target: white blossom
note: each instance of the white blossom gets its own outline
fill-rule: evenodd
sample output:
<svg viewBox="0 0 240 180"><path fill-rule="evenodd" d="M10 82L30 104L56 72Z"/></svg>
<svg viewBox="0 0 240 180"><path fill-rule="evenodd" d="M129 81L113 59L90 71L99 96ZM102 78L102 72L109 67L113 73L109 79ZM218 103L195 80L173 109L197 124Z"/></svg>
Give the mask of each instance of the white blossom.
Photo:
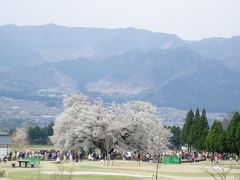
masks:
<svg viewBox="0 0 240 180"><path fill-rule="evenodd" d="M15 133L14 131L13 134L11 136L12 141L12 145L11 146L12 150L17 151L21 151L24 147L25 146L28 144L29 140L27 132L27 130L23 128L18 128L20 129L16 129Z"/></svg>
<svg viewBox="0 0 240 180"><path fill-rule="evenodd" d="M102 153L108 153L113 149L140 151L148 150L150 140L155 132L153 123L158 122L161 126L157 113L157 108L150 103L139 101L133 101L123 104L118 104L114 103L110 104L106 104L100 99L91 102L87 96L79 95L74 95L66 98L64 101L64 110L56 119L54 127L54 134L51 138L52 142L60 149L64 150L75 149L79 149L81 148L87 150L90 148L94 149L96 148L100 149ZM161 135L164 139L169 134L164 134L166 130L163 130ZM164 140L162 143L166 143Z"/></svg>

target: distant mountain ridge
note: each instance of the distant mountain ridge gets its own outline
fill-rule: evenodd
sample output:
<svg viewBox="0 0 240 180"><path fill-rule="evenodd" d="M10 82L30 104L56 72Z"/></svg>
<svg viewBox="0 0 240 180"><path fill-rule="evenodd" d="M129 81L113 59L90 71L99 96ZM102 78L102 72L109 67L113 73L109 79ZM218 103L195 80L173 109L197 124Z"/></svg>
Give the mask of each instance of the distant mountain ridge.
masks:
<svg viewBox="0 0 240 180"><path fill-rule="evenodd" d="M128 28L110 29L98 28L66 27L53 24L46 24L48 25L36 26L27 26L5 25L0 26L0 38L2 43L6 44L9 42L4 42L1 37L7 38L18 46L20 45L25 48L41 57L42 60L49 61L56 61L68 59L75 59L80 57L91 58L99 58L117 55L136 49L143 51L148 51L156 47L164 49L183 47L187 47L199 53L206 58L212 58L220 61L232 69L239 72L240 62L239 64L240 54L240 36L235 36L231 38L209 38L198 41L184 41L177 36L172 34L153 32L144 29ZM0 43L0 49L4 48Z"/></svg>
<svg viewBox="0 0 240 180"><path fill-rule="evenodd" d="M50 98L49 94L59 96L80 91L91 96L100 96L106 100L123 102L127 100L138 99L150 101L159 106L172 107L187 110L191 108L204 107L212 111L228 112L240 109L240 67L240 37L224 38L211 38L200 41L184 41L175 35L153 32L145 30L132 28L120 29L82 28L74 28L52 25L40 26L18 26L12 25L0 26L0 95L21 98L43 99Z"/></svg>
<svg viewBox="0 0 240 180"><path fill-rule="evenodd" d="M55 60L72 59L80 57L97 57L117 55L137 48L145 51L157 47L165 48L182 46L186 43L175 35L160 33L154 33L150 31L137 29L133 28L119 29L88 28L67 27L51 24L40 26L20 26L10 25L0 26L0 33L11 38L14 42L22 44L23 46L31 49L41 55L43 60L47 60L51 61Z"/></svg>

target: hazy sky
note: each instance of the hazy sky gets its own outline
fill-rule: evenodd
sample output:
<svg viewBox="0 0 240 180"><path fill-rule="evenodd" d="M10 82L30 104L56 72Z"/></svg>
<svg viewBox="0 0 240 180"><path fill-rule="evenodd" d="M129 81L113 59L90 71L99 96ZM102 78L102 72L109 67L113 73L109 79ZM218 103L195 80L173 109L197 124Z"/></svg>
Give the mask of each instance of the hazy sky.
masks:
<svg viewBox="0 0 240 180"><path fill-rule="evenodd" d="M240 35L240 0L0 0L0 24L36 25L42 24L53 23L61 25L73 26L96 27L114 28L125 27L134 27L147 29L158 32L164 32L176 34L184 39L199 39L207 37L220 37L218 36L228 37L236 35Z"/></svg>

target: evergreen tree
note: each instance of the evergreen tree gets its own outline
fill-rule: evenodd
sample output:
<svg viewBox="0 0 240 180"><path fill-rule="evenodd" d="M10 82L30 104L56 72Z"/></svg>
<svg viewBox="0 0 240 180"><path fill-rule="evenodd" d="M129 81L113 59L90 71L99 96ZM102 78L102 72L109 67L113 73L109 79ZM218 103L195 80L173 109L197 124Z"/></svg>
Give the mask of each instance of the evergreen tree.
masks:
<svg viewBox="0 0 240 180"><path fill-rule="evenodd" d="M209 129L208 119L207 119L205 107L202 111L201 116L201 121L203 125L204 130L205 129Z"/></svg>
<svg viewBox="0 0 240 180"><path fill-rule="evenodd" d="M219 142L220 140L219 147L220 145L219 150L221 152L229 152L227 148L227 141L226 137L227 135L227 131L224 129L220 136L219 139L220 139ZM223 125L222 123L222 127L224 128Z"/></svg>
<svg viewBox="0 0 240 180"><path fill-rule="evenodd" d="M181 130L180 127L173 125L175 126L169 127L168 127L170 130L172 134L172 138L171 136L170 141L173 146L173 148L179 150L181 145L181 141L180 138L181 134Z"/></svg>
<svg viewBox="0 0 240 180"><path fill-rule="evenodd" d="M239 150L237 146L237 140L238 138L236 137L238 126L238 125L240 122L240 115L239 113L235 113L233 116L233 117L228 128L227 129L227 147L231 153L235 153L240 151Z"/></svg>
<svg viewBox="0 0 240 180"><path fill-rule="evenodd" d="M51 122L47 127L47 132L48 136L52 136L53 134L53 130L54 122Z"/></svg>
<svg viewBox="0 0 240 180"><path fill-rule="evenodd" d="M194 116L194 114L192 110L190 110L187 114L186 116L184 125L182 131L181 135L181 139L182 143L188 144L188 150L190 150L192 144L190 134L191 129Z"/></svg>
<svg viewBox="0 0 240 180"><path fill-rule="evenodd" d="M199 108L197 108L195 113L194 118L196 120L200 120L200 116L201 118Z"/></svg>
<svg viewBox="0 0 240 180"><path fill-rule="evenodd" d="M206 141L209 129L208 120L206 115L206 111L207 110L203 109L201 115L200 114L199 109L197 109L193 120L192 127L190 133L191 140L194 148L196 148L196 150L205 150L206 148Z"/></svg>
<svg viewBox="0 0 240 180"><path fill-rule="evenodd" d="M196 148L199 150L205 150L206 148L206 141L209 130L208 120L206 114L206 112L205 107L202 111L199 123L197 123L198 127L198 134L199 132L198 138L196 142Z"/></svg>
<svg viewBox="0 0 240 180"><path fill-rule="evenodd" d="M200 137L197 142L196 148L199 150L206 150L207 147L206 146L207 137L209 132L209 130L205 128L206 129L203 129Z"/></svg>
<svg viewBox="0 0 240 180"><path fill-rule="evenodd" d="M53 127L54 123L53 122L48 125L49 126L43 127L36 126L34 127L29 127L27 132L29 137L30 144L47 144L48 140L48 137L53 135Z"/></svg>
<svg viewBox="0 0 240 180"><path fill-rule="evenodd" d="M239 122L237 127L235 136L236 138L236 147L238 151L239 154L240 152L240 122Z"/></svg>
<svg viewBox="0 0 240 180"><path fill-rule="evenodd" d="M198 151L199 149L199 140L200 140L203 129L201 129L201 119L199 109L197 108L195 115L193 119L193 120L190 132L190 140L192 143L193 147L197 149Z"/></svg>
<svg viewBox="0 0 240 180"><path fill-rule="evenodd" d="M224 148L222 144L223 144L223 137L224 133L223 128L221 122L215 120L213 124L207 137L207 149L212 152L222 152Z"/></svg>

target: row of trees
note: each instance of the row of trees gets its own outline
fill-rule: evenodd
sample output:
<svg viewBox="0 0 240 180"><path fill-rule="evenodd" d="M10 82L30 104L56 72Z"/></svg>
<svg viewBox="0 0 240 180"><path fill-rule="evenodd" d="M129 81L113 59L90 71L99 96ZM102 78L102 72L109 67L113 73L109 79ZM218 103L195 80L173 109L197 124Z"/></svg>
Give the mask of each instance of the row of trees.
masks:
<svg viewBox="0 0 240 180"><path fill-rule="evenodd" d="M201 116L198 108L195 113L195 115L192 110L189 111L186 116L185 123L182 130L181 137L182 143L187 144L188 144L188 148L191 152L191 148L193 147L198 150L201 150L206 149L206 141L209 129L208 121L206 115L206 111L204 108L202 111Z"/></svg>
<svg viewBox="0 0 240 180"><path fill-rule="evenodd" d="M96 148L101 150L101 152L106 154L114 149L123 150L142 151L147 151L153 155L156 156L167 148L171 135L170 130L164 127L161 122L157 113L157 109L150 103L138 101L134 101L123 104L106 104L100 99L91 102L87 96L79 95L74 95L64 99L64 110L57 118L53 127L54 133L51 139L55 146L62 150L79 149L87 150Z"/></svg>
<svg viewBox="0 0 240 180"><path fill-rule="evenodd" d="M53 127L54 123L53 122L51 123L47 126L43 127L38 126L30 127L27 129L27 133L29 138L29 143L32 144L47 144L48 142L48 137L53 135Z"/></svg>
<svg viewBox="0 0 240 180"><path fill-rule="evenodd" d="M44 127L36 126L35 127L23 128L13 129L9 132L11 136L12 141L12 145L11 149L15 151L19 151L23 150L24 147L29 144L47 144L48 142L49 136L52 136L53 134L53 127L54 123L53 122L48 125L49 126Z"/></svg>
<svg viewBox="0 0 240 180"><path fill-rule="evenodd" d="M223 122L215 120L210 129L209 128L208 121L206 115L206 111L207 110L203 109L201 115L198 108L195 113L191 110L187 113L184 125L181 132L179 137L175 132L176 139L180 140L180 144L187 144L190 151L191 151L192 147L197 150L206 150L212 152L219 152L240 153L240 113L236 113L229 119L226 127L223 126Z"/></svg>
<svg viewBox="0 0 240 180"><path fill-rule="evenodd" d="M214 152L225 152L236 153L240 153L240 113L235 113L229 121L227 127L224 127L222 122L218 121L214 121L214 122L209 132L206 143L207 147L208 150Z"/></svg>

